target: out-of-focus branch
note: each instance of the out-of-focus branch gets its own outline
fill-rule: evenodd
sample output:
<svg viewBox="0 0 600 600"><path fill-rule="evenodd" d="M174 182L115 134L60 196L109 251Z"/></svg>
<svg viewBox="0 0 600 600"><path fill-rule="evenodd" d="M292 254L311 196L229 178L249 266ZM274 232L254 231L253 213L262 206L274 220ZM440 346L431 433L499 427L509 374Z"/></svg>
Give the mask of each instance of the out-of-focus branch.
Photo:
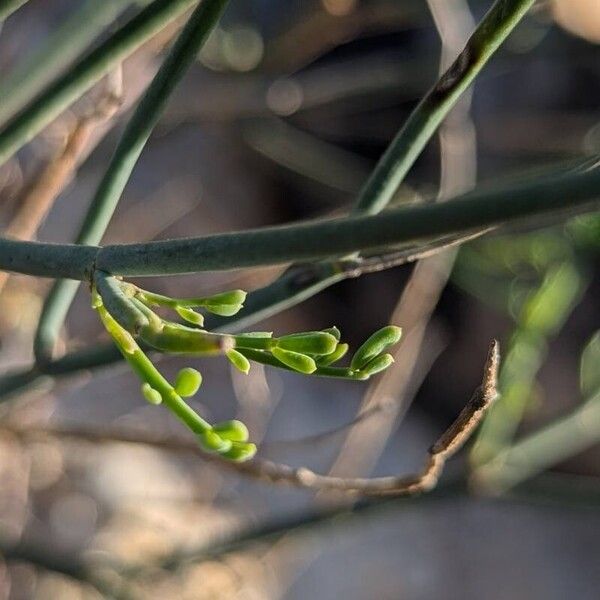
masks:
<svg viewBox="0 0 600 600"><path fill-rule="evenodd" d="M385 398L393 399L392 409L385 415L380 415L350 431L338 456L332 467L331 472L338 475L360 472L369 472L375 465L390 435L410 404L412 375L422 347L428 323L449 277L455 256L450 246L447 252L437 253L433 256L422 255L423 260L418 262L391 318L391 322L403 324L404 330L404 341L394 353L395 364L371 386L360 408L365 411ZM476 174L476 145L473 127L469 114L471 95L467 93L452 111L440 130L441 179L438 200L444 200L456 193L461 193L474 185ZM444 72L462 47L475 23L464 0L429 0L429 7L432 13L442 41L440 72Z"/></svg>
<svg viewBox="0 0 600 600"><path fill-rule="evenodd" d="M435 486L446 461L458 451L476 428L485 412L497 396L496 383L500 356L497 342L493 340L486 360L482 382L458 417L431 447L424 469L415 475L396 477L366 478L342 478L318 474L306 468L294 468L287 465L256 459L243 463L237 463L202 454L203 458L229 470L273 483L285 483L299 487L319 490L338 491L360 495L409 495L428 491ZM142 443L170 451L201 452L196 444L134 432L108 433L96 429L74 428L57 429L47 428L21 428L8 425L10 431L22 436L55 435L94 442L121 442Z"/></svg>
<svg viewBox="0 0 600 600"><path fill-rule="evenodd" d="M107 86L93 108L78 118L67 135L64 147L45 167L22 199L17 213L3 234L9 237L24 240L30 240L34 238L40 225L58 196L72 179L95 128L110 119L121 106L122 98L122 74L120 67L107 78ZM0 294L9 276L9 272L0 272Z"/></svg>
<svg viewBox="0 0 600 600"><path fill-rule="evenodd" d="M577 409L570 414L533 433L497 454L494 458L478 467L473 473L471 480L474 490L486 493L503 493L546 469L583 451L600 441L600 390L596 395L587 400Z"/></svg>

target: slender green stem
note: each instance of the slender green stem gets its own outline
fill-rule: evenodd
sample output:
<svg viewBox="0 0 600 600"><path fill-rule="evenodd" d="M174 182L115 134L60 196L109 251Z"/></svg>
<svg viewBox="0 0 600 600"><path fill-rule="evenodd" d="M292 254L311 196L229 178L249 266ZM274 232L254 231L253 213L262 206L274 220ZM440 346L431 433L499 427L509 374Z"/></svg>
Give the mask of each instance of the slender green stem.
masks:
<svg viewBox="0 0 600 600"><path fill-rule="evenodd" d="M9 158L36 135L64 110L137 48L194 4L196 0L155 0L109 38L86 56L46 89L43 93L14 117L0 132L0 165L4 164Z"/></svg>
<svg viewBox="0 0 600 600"><path fill-rule="evenodd" d="M75 265L68 261L77 255L77 246L0 239L0 269L41 276L89 278L90 270L96 267L108 272L128 276L148 276L216 270L223 270L322 258L329 256L411 242L425 238L511 222L562 211L581 212L597 210L600 205L600 168L589 168L548 175L489 189L476 190L444 203L393 209L379 215L342 218L207 236L145 243L107 246L99 249L81 246L82 255Z"/></svg>
<svg viewBox="0 0 600 600"><path fill-rule="evenodd" d="M531 294L525 303L517 320L517 327L512 337L500 375L500 388L502 396L490 411L483 423L471 453L471 460L477 466L484 464L491 460L500 452L509 446L517 431L532 395L536 377L546 355L548 339L560 329L581 296L585 287L582 275L572 260L568 260L549 269L540 287Z"/></svg>
<svg viewBox="0 0 600 600"><path fill-rule="evenodd" d="M363 381L369 378L359 372L345 367L321 366L317 366L317 369L310 375L335 378L340 378L350 380ZM284 364L271 354L255 349L254 348L237 348L240 353L250 360L273 367L286 370L297 373L298 371Z"/></svg>
<svg viewBox="0 0 600 600"><path fill-rule="evenodd" d="M422 100L389 146L364 186L355 205L355 211L374 214L380 211L389 203L405 176L441 123L490 58L534 3L536 0L498 0L482 20L456 60Z"/></svg>
<svg viewBox="0 0 600 600"><path fill-rule="evenodd" d="M199 416L177 393L171 384L165 379L146 355L124 329L113 319L104 306L100 305L96 308L103 323L111 335L125 359L139 376L142 381L150 384L152 388L161 394L164 404L194 433L201 434L211 429L211 425ZM121 341L125 336L129 336L127 343Z"/></svg>
<svg viewBox="0 0 600 600"><path fill-rule="evenodd" d="M585 450L600 441L600 391L570 414L531 434L501 452L490 461L479 466L473 473L473 482L487 491L503 492L536 475L544 470Z"/></svg>
<svg viewBox="0 0 600 600"><path fill-rule="evenodd" d="M48 36L41 45L29 54L21 61L0 81L0 122L4 123L22 107L29 103L44 87L67 68L104 30L112 22L131 4L133 0L87 0Z"/></svg>
<svg viewBox="0 0 600 600"><path fill-rule="evenodd" d="M3 21L7 19L11 14L17 10L29 0L0 0L0 26Z"/></svg>
<svg viewBox="0 0 600 600"><path fill-rule="evenodd" d="M193 13L158 72L139 103L121 138L103 178L99 185L76 240L76 244L96 244L100 242L137 161L164 109L170 95L196 57L205 40L224 10L228 0L204 0ZM77 289L76 282L57 281L51 290L44 305L34 343L35 359L46 362L50 356L60 329L65 319Z"/></svg>

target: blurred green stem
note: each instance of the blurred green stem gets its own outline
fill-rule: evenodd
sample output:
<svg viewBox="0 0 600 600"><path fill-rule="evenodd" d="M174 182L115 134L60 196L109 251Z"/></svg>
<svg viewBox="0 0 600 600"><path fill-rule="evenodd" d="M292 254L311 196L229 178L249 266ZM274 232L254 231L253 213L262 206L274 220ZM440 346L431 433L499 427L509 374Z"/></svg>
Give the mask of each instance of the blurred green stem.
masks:
<svg viewBox="0 0 600 600"><path fill-rule="evenodd" d="M29 103L46 85L66 69L104 30L112 22L131 4L134 0L87 0L65 21L52 31L39 48L35 49L17 64L15 68L3 77L0 86L0 123L4 123L22 107Z"/></svg>
<svg viewBox="0 0 600 600"><path fill-rule="evenodd" d="M0 0L0 28L3 21L7 19L11 14L17 10L29 0Z"/></svg>
<svg viewBox="0 0 600 600"><path fill-rule="evenodd" d="M360 194L355 207L356 211L372 214L379 212L389 203L405 176L437 129L440 124L491 57L533 4L536 0L498 0L482 20L459 56L422 100L389 146L372 173Z"/></svg>
<svg viewBox="0 0 600 600"><path fill-rule="evenodd" d="M583 291L584 281L574 263L569 260L550 269L541 285L526 301L522 309L501 371L499 388L502 396L490 411L481 428L471 454L475 469L491 460L511 443L531 398L537 373L545 357L548 337L560 329Z"/></svg>
<svg viewBox="0 0 600 600"><path fill-rule="evenodd" d="M95 245L99 243L106 229L134 167L165 107L169 97L189 67L195 60L198 52L223 12L229 0L204 0L194 11L146 92L140 101L119 142L104 176L99 185L76 240L77 244ZM50 291L43 308L34 343L34 350L37 361L42 362L49 360L57 337L78 287L76 282L62 280L56 282Z"/></svg>
<svg viewBox="0 0 600 600"><path fill-rule="evenodd" d="M196 0L156 0L142 10L132 19L55 81L39 96L5 125L0 132L0 165L4 164L10 157L47 126L63 111L142 44L152 37L194 4Z"/></svg>
<svg viewBox="0 0 600 600"><path fill-rule="evenodd" d="M546 469L583 451L600 441L600 390L569 415L526 437L510 447L498 453L493 459L474 470L472 477L473 484L484 491L497 493L503 492L540 473Z"/></svg>

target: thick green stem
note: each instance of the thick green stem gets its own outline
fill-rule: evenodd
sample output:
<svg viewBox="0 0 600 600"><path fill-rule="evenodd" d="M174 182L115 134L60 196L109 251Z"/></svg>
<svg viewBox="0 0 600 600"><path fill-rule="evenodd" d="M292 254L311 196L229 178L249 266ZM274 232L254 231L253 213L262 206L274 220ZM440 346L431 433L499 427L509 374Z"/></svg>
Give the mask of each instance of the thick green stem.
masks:
<svg viewBox="0 0 600 600"><path fill-rule="evenodd" d="M193 13L158 72L139 103L122 136L104 176L100 183L76 240L76 244L96 244L100 242L136 163L151 133L158 121L172 92L196 57L198 52L224 10L228 0L204 0ZM34 344L36 359L42 362L49 359L59 331L64 321L77 289L76 282L59 281L54 284L44 305ZM191 2L178 2L187 7Z"/></svg>
<svg viewBox="0 0 600 600"><path fill-rule="evenodd" d="M473 191L446 203L393 209L379 215L342 218L207 236L145 243L107 246L99 249L81 246L82 255L75 265L67 260L77 256L77 248L71 245L48 244L0 239L0 269L42 276L87 279L94 266L105 271L126 276L149 276L232 269L323 258L329 256L411 242L425 238L511 222L562 211L581 212L597 210L600 205L600 168L583 168L556 175L542 175L532 180L521 180L506 186Z"/></svg>
<svg viewBox="0 0 600 600"><path fill-rule="evenodd" d="M527 217L538 217L550 212L568 209L592 210L598 208L600 197L600 168L564 176L551 176L496 189L475 191L447 203L390 210L381 215L336 219L202 237L137 244L104 247L97 254L97 266L109 272L125 275L156 275L230 269L303 260L312 260L334 255L385 247L390 245L410 242L423 238L463 231L479 227L497 225Z"/></svg>

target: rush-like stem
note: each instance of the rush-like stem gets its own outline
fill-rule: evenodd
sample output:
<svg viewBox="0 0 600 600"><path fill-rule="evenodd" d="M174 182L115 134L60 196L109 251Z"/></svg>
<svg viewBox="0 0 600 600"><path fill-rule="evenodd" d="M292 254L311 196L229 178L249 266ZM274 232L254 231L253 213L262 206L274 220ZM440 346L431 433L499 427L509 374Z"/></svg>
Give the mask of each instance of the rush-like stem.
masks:
<svg viewBox="0 0 600 600"><path fill-rule="evenodd" d="M195 60L198 52L223 12L229 0L203 0L192 14L161 67L139 103L119 142L104 176L100 183L76 240L76 244L99 244L138 159L165 107L169 97L189 67ZM41 363L50 358L54 344L77 290L77 283L63 280L55 283L44 304L34 344L36 359ZM186 7L192 3L188 2L178 2Z"/></svg>
<svg viewBox="0 0 600 600"><path fill-rule="evenodd" d="M94 268L126 276L149 276L232 269L312 259L412 242L425 238L536 217L559 211L583 212L597 210L600 206L600 168L592 166L515 182L488 190L480 189L441 204L423 205L394 209L379 215L350 217L206 236L145 243L95 247L37 243L0 239L0 269L42 276L87 279Z"/></svg>

